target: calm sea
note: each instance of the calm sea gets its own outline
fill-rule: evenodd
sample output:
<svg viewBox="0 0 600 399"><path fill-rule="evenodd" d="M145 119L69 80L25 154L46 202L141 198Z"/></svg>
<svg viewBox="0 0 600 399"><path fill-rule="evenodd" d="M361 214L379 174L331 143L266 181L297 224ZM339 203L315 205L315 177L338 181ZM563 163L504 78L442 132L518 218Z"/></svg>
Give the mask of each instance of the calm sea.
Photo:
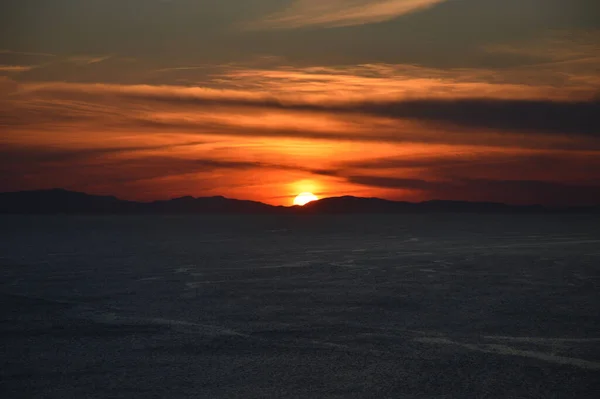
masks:
<svg viewBox="0 0 600 399"><path fill-rule="evenodd" d="M600 393L600 220L584 216L399 215L391 216L240 216L49 217L5 216L0 218L0 328L1 344L0 395L4 398L522 398L585 398Z"/></svg>

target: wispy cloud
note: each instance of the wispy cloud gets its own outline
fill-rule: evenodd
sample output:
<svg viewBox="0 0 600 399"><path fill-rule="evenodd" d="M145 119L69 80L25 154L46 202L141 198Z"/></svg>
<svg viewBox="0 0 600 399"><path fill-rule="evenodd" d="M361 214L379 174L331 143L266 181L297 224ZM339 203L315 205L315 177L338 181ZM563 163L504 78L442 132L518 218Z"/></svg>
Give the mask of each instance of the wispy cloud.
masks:
<svg viewBox="0 0 600 399"><path fill-rule="evenodd" d="M35 66L31 66L13 65L0 65L0 73L18 73L22 72L29 71L35 68Z"/></svg>
<svg viewBox="0 0 600 399"><path fill-rule="evenodd" d="M348 182L372 187L424 191L427 198L478 201L486 201L525 204L574 205L592 205L600 202L600 185L581 185L548 181L528 180L462 179L442 181L433 181L414 179L407 179L385 176L361 176L348 176Z"/></svg>
<svg viewBox="0 0 600 399"><path fill-rule="evenodd" d="M349 194L416 200L442 198L537 202L584 203L598 199L600 135L598 90L600 86L593 78L595 58L579 56L588 52L587 46L568 56L550 58L542 64L502 69L438 69L412 65L377 64L298 67L265 64L211 66L210 74L193 86L146 84L69 83L58 79L43 81L0 77L0 158L0 187L19 189L57 186L145 199L184 194L217 194L282 203L284 195L306 190L336 195ZM57 70L74 65L83 70L108 68L115 58L85 57L78 59L65 59L52 66ZM289 183L306 180L308 187ZM187 145L191 142L204 142L212 144ZM175 65L168 73L180 72ZM377 158L365 161L365 154Z"/></svg>
<svg viewBox="0 0 600 399"><path fill-rule="evenodd" d="M579 30L575 31L553 31L541 37L517 43L509 43L490 45L486 47L486 51L504 54L515 54L536 57L550 61L569 61L586 60L591 58L596 60L600 57L598 54L600 50L600 30Z"/></svg>
<svg viewBox="0 0 600 399"><path fill-rule="evenodd" d="M331 176L335 176L348 183L366 187L392 190L401 193L402 197L417 200L425 198L438 198L464 200L497 201L528 204L539 203L558 205L573 204L592 204L600 202L600 176L596 170L600 170L600 160L596 153L588 151L573 152L558 150L552 151L500 148L489 148L481 149L456 146L452 148L433 149L425 153L412 151L392 157L363 159L340 163L321 173Z"/></svg>
<svg viewBox="0 0 600 399"><path fill-rule="evenodd" d="M56 56L54 54L38 52L32 52L16 51L5 49L0 49L0 54L5 54L22 55L26 56L47 57L52 57Z"/></svg>
<svg viewBox="0 0 600 399"><path fill-rule="evenodd" d="M359 174L392 175L398 176L409 175L436 180L473 179L480 179L484 178L504 180L518 176L520 180L542 181L577 182L583 184L600 183L599 176L596 170L600 170L600 159L594 151L583 151L575 152L558 150L552 151L527 150L523 149L495 149L491 148L481 149L462 149L454 148L427 154L408 154L401 156L360 160L342 163L338 165L338 170L343 170L347 173Z"/></svg>
<svg viewBox="0 0 600 399"><path fill-rule="evenodd" d="M114 57L112 55L98 56L82 55L84 56L71 56L66 58L66 62L69 62L80 65L89 65L93 64L100 63Z"/></svg>
<svg viewBox="0 0 600 399"><path fill-rule="evenodd" d="M254 29L291 29L309 26L338 27L367 24L385 21L406 14L430 7L447 0L324 0L295 0L288 8L270 15L261 21L254 23L250 27Z"/></svg>
<svg viewBox="0 0 600 399"><path fill-rule="evenodd" d="M580 99L506 98L506 93L499 90L497 97L492 90L486 95L484 90L477 92L477 85L472 85L469 98L463 93L453 98L449 94L442 97L421 97L389 95L354 97L347 98L334 94L289 94L265 91L221 90L172 86L163 86L46 83L42 84L22 84L11 102L27 113L21 115L13 109L8 111L0 121L6 125L14 125L47 122L74 122L93 119L97 126L126 123L145 127L212 130L223 126L240 127L263 132L266 136L289 129L289 135L299 134L303 131L315 134L333 133L329 138L335 138L343 135L350 140L381 140L404 141L408 138L400 131L416 129L414 123L427 124L431 130L471 134L474 142L483 141L476 138L486 133L531 133L564 135L575 134L599 138L600 126L597 116L600 111L600 102L593 97ZM431 136L424 132L419 138L411 132L414 141L431 140ZM438 140L447 140L443 135L438 135Z"/></svg>
<svg viewBox="0 0 600 399"><path fill-rule="evenodd" d="M223 195L281 203L294 193L310 191L327 195L353 194L415 200L443 198L521 202L600 202L600 45L600 31L593 29L590 0L557 1L543 9L544 0L498 2L475 0L385 0L173 1L178 7L148 6L143 15L123 13L113 2L99 2L91 14L89 7L40 7L16 12L23 20L7 19L10 35L0 51L0 190L59 186L138 199L164 198L179 195ZM83 31L68 28L73 19L88 27ZM251 32L234 29L250 19ZM378 26L341 28L395 20ZM107 32L106 26L116 23L119 29Z"/></svg>
<svg viewBox="0 0 600 399"><path fill-rule="evenodd" d="M79 147L60 147L33 145L0 144L0 154L2 161L0 164L13 163L17 161L24 163L51 163L57 161L88 161L94 159L102 159L106 160L107 157L138 155L140 153L153 153L157 151L174 150L172 149L200 146L206 143L202 141L188 142L171 144L126 146L111 146L103 147L99 146L78 148Z"/></svg>
<svg viewBox="0 0 600 399"><path fill-rule="evenodd" d="M132 59L110 55L59 55L34 59L18 53L0 53L0 75L8 75L12 76L19 74L19 81L51 81L101 81L111 76L114 77L131 73Z"/></svg>

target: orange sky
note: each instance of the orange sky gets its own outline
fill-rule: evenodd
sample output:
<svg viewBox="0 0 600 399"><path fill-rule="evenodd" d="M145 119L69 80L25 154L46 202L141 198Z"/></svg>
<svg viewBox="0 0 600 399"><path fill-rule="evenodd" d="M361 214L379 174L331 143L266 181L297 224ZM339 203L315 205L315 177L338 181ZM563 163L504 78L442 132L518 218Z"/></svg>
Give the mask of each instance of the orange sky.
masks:
<svg viewBox="0 0 600 399"><path fill-rule="evenodd" d="M370 196L412 201L443 199L558 204L592 204L600 202L600 103L600 28L542 30L524 40L506 39L471 44L463 65L448 66L425 58L420 62L383 62L382 57L359 55L351 47L335 50L350 58L337 64L317 52L299 62L287 60L273 49L228 62L198 58L182 51L168 60L130 54L114 46L114 52L59 51L47 44L32 45L34 36L23 22L22 37L0 53L0 192L58 187L137 200L163 199L186 195L200 196L219 195L289 205L296 193L310 191L321 197L345 195ZM357 2L352 10L343 10L342 3L332 2L319 15L312 13L311 0L298 0L289 9L269 12L263 18L235 25L241 41L268 32L298 29L294 35L313 35L322 31L324 37L349 28L359 36L385 20L389 29L450 7L442 1L382 1L378 3ZM429 55L443 51L440 43L421 48Z"/></svg>

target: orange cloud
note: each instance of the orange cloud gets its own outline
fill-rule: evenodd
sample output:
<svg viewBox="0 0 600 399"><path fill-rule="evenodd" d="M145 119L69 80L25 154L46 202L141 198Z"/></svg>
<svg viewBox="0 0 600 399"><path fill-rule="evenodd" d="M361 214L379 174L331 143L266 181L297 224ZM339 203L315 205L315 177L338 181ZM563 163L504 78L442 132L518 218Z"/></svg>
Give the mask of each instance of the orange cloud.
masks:
<svg viewBox="0 0 600 399"><path fill-rule="evenodd" d="M355 0L351 1L335 0L324 1L316 0L295 0L289 7L282 11L277 12L250 26L254 29L290 29L308 26L338 27L367 24L385 21L416 11L431 7L446 0Z"/></svg>
<svg viewBox="0 0 600 399"><path fill-rule="evenodd" d="M459 144L573 148L597 148L598 112L600 105L594 98L548 99L536 94L535 87L529 98L509 97L510 92L498 88L485 92L485 85L475 85L467 91L473 97L451 96L447 93L424 97L403 96L390 92L371 94L366 88L368 78L355 77L363 88L357 96L349 98L336 92L319 91L316 95L304 93L300 90L288 89L295 94L284 93L285 82L278 83L282 90L265 88L258 90L221 90L167 86L53 83L31 83L7 85L0 117L0 123L10 129L65 130L103 127L108 130L184 133L219 136L262 137L298 137L328 140L447 143ZM578 134L579 140L573 140L569 134ZM416 84L408 78L404 85ZM331 87L336 88L335 75Z"/></svg>
<svg viewBox="0 0 600 399"><path fill-rule="evenodd" d="M11 65L10 65L0 65L0 73L18 73L31 70L35 68L34 66Z"/></svg>
<svg viewBox="0 0 600 399"><path fill-rule="evenodd" d="M22 82L0 77L0 186L4 189L62 187L135 199L150 199L186 195L218 195L255 199L286 205L298 191L312 191L323 197L346 194L416 200L443 198L465 199L462 195L478 196L478 189L502 200L535 200L570 189L581 198L595 198L599 178L594 158L600 147L597 88L580 74L580 79L555 80L567 66L546 68L529 81L524 77L533 71L440 70L406 65L373 64L341 67L224 68L211 85L192 87L165 85L139 85L50 82Z"/></svg>

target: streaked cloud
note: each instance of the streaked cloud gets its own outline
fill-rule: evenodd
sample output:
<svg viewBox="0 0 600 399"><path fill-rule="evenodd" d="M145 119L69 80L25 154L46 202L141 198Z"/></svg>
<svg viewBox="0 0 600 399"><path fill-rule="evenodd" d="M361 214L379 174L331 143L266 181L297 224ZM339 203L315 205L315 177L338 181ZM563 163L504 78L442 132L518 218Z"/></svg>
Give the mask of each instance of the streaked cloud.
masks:
<svg viewBox="0 0 600 399"><path fill-rule="evenodd" d="M600 128L597 116L600 111L600 103L594 96L569 99L545 98L534 90L525 99L526 87L513 98L500 86L493 89L489 85L467 84L468 89L451 89L451 83L444 83L450 90L432 97L399 95L395 92L355 95L346 97L334 92L303 93L297 90L288 90L293 94L264 90L222 90L168 86L47 83L35 84L20 84L10 101L14 108L7 110L0 123L6 126L25 126L33 123L72 122L91 120L100 125L108 126L123 123L157 128L202 129L212 130L228 125L263 132L268 135L289 129L292 136L303 131L319 134L332 134L331 139L347 132L345 137L350 140L369 140L369 133L376 140L406 141L408 135L417 141L424 140L412 134L402 134L402 130L415 130L415 124L428 124L431 130L468 133L480 136L486 133L531 133L564 135L575 134L599 138ZM405 80L405 85L419 87L418 81ZM432 138L429 134L423 132L423 137ZM438 140L445 140L444 135L439 135ZM127 107L127 112L123 113L122 106ZM17 108L24 112L21 118ZM32 118L32 112L36 112L37 118Z"/></svg>
<svg viewBox="0 0 600 399"><path fill-rule="evenodd" d="M27 71L31 70L35 68L35 66L31 66L13 65L0 65L0 73L18 73Z"/></svg>
<svg viewBox="0 0 600 399"><path fill-rule="evenodd" d="M56 55L54 54L47 53L37 52L15 51L6 49L0 49L0 54L4 54L21 55L25 56L44 57L53 57Z"/></svg>
<svg viewBox="0 0 600 399"><path fill-rule="evenodd" d="M66 58L66 61L81 65L89 65L99 63L107 60L113 57L112 55L108 55L104 56L71 56Z"/></svg>
<svg viewBox="0 0 600 399"><path fill-rule="evenodd" d="M600 170L600 159L594 151L573 152L561 150L537 150L498 148L483 148L454 146L425 152L412 150L405 154L384 158L364 159L341 163L322 173L340 178L349 183L401 192L404 199L437 198L461 200L497 201L526 204L541 203L556 205L574 204L587 205L597 203L600 199L600 175L595 171Z"/></svg>
<svg viewBox="0 0 600 399"><path fill-rule="evenodd" d="M583 0L547 3L543 0L497 2L476 0L452 1L318 1L306 0L279 2L281 10L273 14L273 0L241 2L235 0L152 2L130 15L114 2L89 3L58 0L51 5L38 0L40 7L29 8L19 22L4 28L23 36L14 44L4 38L0 46L22 51L0 51L0 190L62 187L135 199L166 198L181 195L224 195L282 204L299 191L311 191L323 196L351 194L418 201L437 198L504 201L508 202L583 203L599 201L600 103L600 38L597 26L588 24L573 30L573 19L583 13ZM233 29L250 18L261 31L243 32ZM76 37L69 22L76 19L82 28ZM296 29L352 26L348 29ZM374 25L401 16L396 22Z"/></svg>
<svg viewBox="0 0 600 399"><path fill-rule="evenodd" d="M511 44L507 43L490 45L486 47L486 51L504 54L516 54L543 59L554 62L587 61L591 59L596 60L600 57L598 53L600 49L600 30L594 30L561 31L561 30L549 32L543 36Z"/></svg>
<svg viewBox="0 0 600 399"><path fill-rule="evenodd" d="M573 205L593 205L600 202L600 185L581 185L546 181L524 180L463 179L459 179L444 181L431 181L415 179L407 179L385 176L350 176L347 181L362 185L398 189L424 191L429 198L471 201L498 202L527 205L536 204L544 204L556 206Z"/></svg>
<svg viewBox="0 0 600 399"><path fill-rule="evenodd" d="M329 0L325 1L319 0L295 0L290 6L283 10L272 14L260 21L249 26L255 29L291 29L310 26L335 27L369 24L393 19L402 15L431 7L446 0Z"/></svg>

